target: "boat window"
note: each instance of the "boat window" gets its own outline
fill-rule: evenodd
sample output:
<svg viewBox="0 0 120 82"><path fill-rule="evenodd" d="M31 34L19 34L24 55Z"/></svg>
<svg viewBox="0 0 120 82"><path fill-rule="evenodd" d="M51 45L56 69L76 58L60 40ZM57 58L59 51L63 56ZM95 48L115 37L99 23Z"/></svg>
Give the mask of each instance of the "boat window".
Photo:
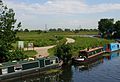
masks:
<svg viewBox="0 0 120 82"><path fill-rule="evenodd" d="M51 65L50 60L45 60L45 65L50 65L50 63Z"/></svg>
<svg viewBox="0 0 120 82"><path fill-rule="evenodd" d="M58 63L59 59L58 61L58 58L56 58L56 62L54 63Z"/></svg>
<svg viewBox="0 0 120 82"><path fill-rule="evenodd" d="M40 67L44 67L44 59L40 60L39 59Z"/></svg>
<svg viewBox="0 0 120 82"><path fill-rule="evenodd" d="M57 60L53 60L53 64L55 64ZM58 62L57 61L57 63L58 63Z"/></svg>
<svg viewBox="0 0 120 82"><path fill-rule="evenodd" d="M21 71L22 69L22 65L18 63L14 66L14 70L17 71Z"/></svg>
<svg viewBox="0 0 120 82"><path fill-rule="evenodd" d="M15 72L14 67L15 66L10 66L12 67L8 67L8 73L10 73Z"/></svg>
<svg viewBox="0 0 120 82"><path fill-rule="evenodd" d="M0 69L0 75L2 75L2 69Z"/></svg>
<svg viewBox="0 0 120 82"><path fill-rule="evenodd" d="M116 46L119 48L119 45Z"/></svg>
<svg viewBox="0 0 120 82"><path fill-rule="evenodd" d="M93 53L94 52L89 52L89 56L91 56Z"/></svg>
<svg viewBox="0 0 120 82"><path fill-rule="evenodd" d="M94 53L95 54L98 52L95 50Z"/></svg>
<svg viewBox="0 0 120 82"><path fill-rule="evenodd" d="M8 71L7 68L3 68L2 70L2 74L7 74Z"/></svg>
<svg viewBox="0 0 120 82"><path fill-rule="evenodd" d="M50 64L53 64L53 60L52 61L51 59Z"/></svg>
<svg viewBox="0 0 120 82"><path fill-rule="evenodd" d="M34 68L39 67L38 64L38 62L32 62L30 63L24 64L22 65L23 69L24 70Z"/></svg>
<svg viewBox="0 0 120 82"><path fill-rule="evenodd" d="M103 51L103 49L100 50Z"/></svg>

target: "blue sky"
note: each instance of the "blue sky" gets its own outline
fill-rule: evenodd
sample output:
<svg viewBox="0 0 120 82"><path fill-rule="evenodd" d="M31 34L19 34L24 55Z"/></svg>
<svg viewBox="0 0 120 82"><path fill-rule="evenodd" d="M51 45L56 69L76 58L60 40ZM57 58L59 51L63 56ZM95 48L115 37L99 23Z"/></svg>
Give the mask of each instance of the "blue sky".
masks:
<svg viewBox="0 0 120 82"><path fill-rule="evenodd" d="M120 10L120 0L3 0L4 4L8 6L9 8L13 8L16 14L16 16L17 20L22 22L22 28L25 29L25 28L32 29L45 29L45 24L47 24L48 28L69 28L73 29L80 28L86 28L90 29L93 28L97 28L98 24L98 21L102 18L114 18L115 20L119 20L120 18L120 14L119 16ZM82 27L79 27L80 26Z"/></svg>

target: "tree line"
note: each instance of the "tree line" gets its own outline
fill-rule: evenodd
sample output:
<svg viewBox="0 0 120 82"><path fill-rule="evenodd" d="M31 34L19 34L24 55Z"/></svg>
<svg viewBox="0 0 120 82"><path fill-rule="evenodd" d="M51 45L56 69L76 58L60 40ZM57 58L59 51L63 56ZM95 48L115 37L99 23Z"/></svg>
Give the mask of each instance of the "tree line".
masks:
<svg viewBox="0 0 120 82"><path fill-rule="evenodd" d="M73 29L65 28L67 29L57 28L51 28L47 30L35 30L23 29L18 29L14 31L19 32L46 32L44 31L49 32L74 32L87 31L98 31L98 29Z"/></svg>

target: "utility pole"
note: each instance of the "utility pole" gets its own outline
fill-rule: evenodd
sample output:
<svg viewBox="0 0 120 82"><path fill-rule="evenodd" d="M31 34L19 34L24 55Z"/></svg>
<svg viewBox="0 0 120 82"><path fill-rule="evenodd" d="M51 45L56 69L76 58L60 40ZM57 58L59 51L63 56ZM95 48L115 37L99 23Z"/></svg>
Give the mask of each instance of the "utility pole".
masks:
<svg viewBox="0 0 120 82"><path fill-rule="evenodd" d="M45 31L48 31L48 27L46 23L45 26Z"/></svg>

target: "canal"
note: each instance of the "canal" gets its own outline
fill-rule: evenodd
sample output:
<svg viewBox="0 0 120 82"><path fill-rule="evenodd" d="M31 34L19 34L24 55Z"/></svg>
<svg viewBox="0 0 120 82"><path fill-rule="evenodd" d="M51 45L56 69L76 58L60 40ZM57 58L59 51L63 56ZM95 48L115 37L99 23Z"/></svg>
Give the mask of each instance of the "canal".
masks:
<svg viewBox="0 0 120 82"><path fill-rule="evenodd" d="M101 58L100 58L97 60L85 65L77 65L67 66L63 68L62 67L62 71L61 73L44 76L37 76L26 78L22 78L18 80L10 81L13 82L120 82L120 51L116 52L113 52L108 55L108 54L105 56Z"/></svg>

